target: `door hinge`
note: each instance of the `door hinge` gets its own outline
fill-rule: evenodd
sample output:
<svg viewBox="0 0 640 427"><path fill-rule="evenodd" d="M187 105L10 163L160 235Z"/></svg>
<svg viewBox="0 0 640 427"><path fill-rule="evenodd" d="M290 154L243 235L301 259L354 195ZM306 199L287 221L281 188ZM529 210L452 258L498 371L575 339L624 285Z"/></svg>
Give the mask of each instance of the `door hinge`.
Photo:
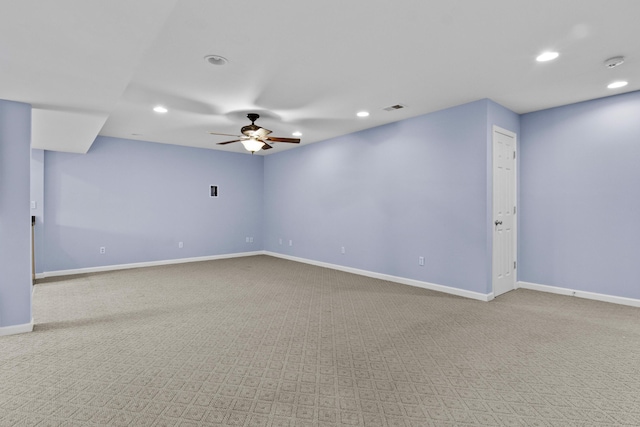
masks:
<svg viewBox="0 0 640 427"><path fill-rule="evenodd" d="M517 266L517 262L515 261L514 261L514 268L515 270Z"/></svg>
<svg viewBox="0 0 640 427"><path fill-rule="evenodd" d="M513 213L516 214L516 206L514 206Z"/></svg>
<svg viewBox="0 0 640 427"><path fill-rule="evenodd" d="M516 159L516 153L514 150L513 155L513 159Z"/></svg>

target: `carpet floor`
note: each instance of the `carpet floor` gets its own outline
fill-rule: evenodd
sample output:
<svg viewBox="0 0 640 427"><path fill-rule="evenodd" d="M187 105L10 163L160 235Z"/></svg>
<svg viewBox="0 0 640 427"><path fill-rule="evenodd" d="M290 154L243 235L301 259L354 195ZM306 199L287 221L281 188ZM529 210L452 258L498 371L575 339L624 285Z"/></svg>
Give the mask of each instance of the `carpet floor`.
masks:
<svg viewBox="0 0 640 427"><path fill-rule="evenodd" d="M640 425L640 309L524 290L515 290L487 303L266 256L250 257L44 279L35 286L33 306L36 327L32 333L0 337L0 426L223 426L597 426Z"/></svg>

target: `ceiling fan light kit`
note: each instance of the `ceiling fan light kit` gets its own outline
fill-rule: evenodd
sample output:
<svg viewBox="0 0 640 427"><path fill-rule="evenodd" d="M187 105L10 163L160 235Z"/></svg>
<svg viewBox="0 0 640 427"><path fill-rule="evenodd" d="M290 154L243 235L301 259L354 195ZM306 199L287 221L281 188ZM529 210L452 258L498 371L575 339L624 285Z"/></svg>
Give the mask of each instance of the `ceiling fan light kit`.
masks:
<svg viewBox="0 0 640 427"><path fill-rule="evenodd" d="M234 140L217 143L219 145L224 145L236 142L241 142L246 150L252 153L262 150L272 149L272 147L269 143L277 142L296 143L300 143L300 139L296 138L289 138L268 136L272 133L272 131L261 127L255 124L255 122L260 116L255 113L248 113L247 118L251 121L251 125L242 126L241 131L242 135L235 135L212 132L208 132L213 135L218 135L233 136L239 138Z"/></svg>
<svg viewBox="0 0 640 427"><path fill-rule="evenodd" d="M240 141L246 150L251 152L253 153L258 151L263 148L264 143L254 138L248 138L250 139Z"/></svg>

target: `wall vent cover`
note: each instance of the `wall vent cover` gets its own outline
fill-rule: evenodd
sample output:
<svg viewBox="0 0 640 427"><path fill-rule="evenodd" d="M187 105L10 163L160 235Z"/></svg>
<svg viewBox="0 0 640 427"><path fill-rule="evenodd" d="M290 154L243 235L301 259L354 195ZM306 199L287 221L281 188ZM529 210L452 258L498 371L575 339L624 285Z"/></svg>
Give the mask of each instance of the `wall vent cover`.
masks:
<svg viewBox="0 0 640 427"><path fill-rule="evenodd" d="M384 108L385 111L392 111L401 109L406 108L406 105L400 104L397 104Z"/></svg>

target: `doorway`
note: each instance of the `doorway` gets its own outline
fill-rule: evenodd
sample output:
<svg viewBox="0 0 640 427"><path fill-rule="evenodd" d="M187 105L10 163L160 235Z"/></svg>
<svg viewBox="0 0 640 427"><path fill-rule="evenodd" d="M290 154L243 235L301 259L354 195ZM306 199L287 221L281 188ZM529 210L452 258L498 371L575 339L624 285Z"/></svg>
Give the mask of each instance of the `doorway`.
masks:
<svg viewBox="0 0 640 427"><path fill-rule="evenodd" d="M494 298L515 288L516 277L516 258L517 238L516 234L517 218L516 193L517 189L516 166L516 134L493 125L493 138L492 142L493 154L493 214L491 226L493 230L492 277Z"/></svg>

